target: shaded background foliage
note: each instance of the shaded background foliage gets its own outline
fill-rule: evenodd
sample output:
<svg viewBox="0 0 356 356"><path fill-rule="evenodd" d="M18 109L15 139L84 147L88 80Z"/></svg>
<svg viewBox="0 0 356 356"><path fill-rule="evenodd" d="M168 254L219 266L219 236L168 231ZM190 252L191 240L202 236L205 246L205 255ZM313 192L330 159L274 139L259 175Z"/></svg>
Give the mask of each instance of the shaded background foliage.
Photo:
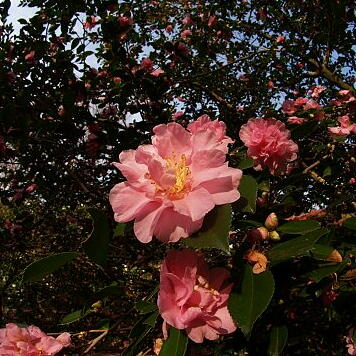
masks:
<svg viewBox="0 0 356 356"><path fill-rule="evenodd" d="M0 208L1 258L1 323L16 321L37 324L49 331L69 330L74 331L87 330L103 319L119 321L102 350L123 350L128 340L128 329L133 323L132 301L148 295L158 281L158 266L167 249L156 242L145 246L137 242L129 225L124 232L112 236L106 266L100 267L82 255L73 262L42 281L20 285L20 272L35 259L63 251L81 251L92 227L87 207L96 207L106 212L111 227L115 228L107 195L113 185L123 179L110 163L117 160L119 152L149 142L154 125L169 122L177 111L184 113L176 120L184 125L204 113L225 121L230 136L237 140L230 157L232 166L240 164L244 151L237 132L248 118L257 116L274 117L285 122L287 117L279 109L284 99L307 95L310 88L318 84L327 87L319 100L328 116L324 121L311 121L292 130L292 136L300 148L298 166L288 178L279 178L247 168L245 172L255 177L260 184L259 197L266 191L267 203L254 213L235 212L230 239L232 246L239 246L248 228L239 226L239 221L246 218L261 222L273 210L281 218L318 208L328 208L323 224L332 227L329 239L333 245L342 248L345 254L353 252L351 231L339 227L336 221L355 210L354 184L349 182L355 175L355 139L335 140L327 133L327 126L334 126L339 110L326 105L342 89L354 91L355 73L355 4L352 0L302 1L129 1L22 1L23 5L37 8L37 13L27 21L23 19L21 31L16 35L7 20L10 0L0 4L2 24L0 35L0 166L1 204ZM343 336L352 320L352 281L334 303L326 308L311 288L299 278L316 263L305 257L275 267L276 294L271 306L257 323L250 341L246 342L240 334L217 346L222 350L247 348L251 355L263 353L268 342L267 335L261 336L266 324L288 323L289 339L286 354L318 354L326 351L336 355L344 350ZM124 291L119 298L110 298L80 322L63 327L58 325L63 316L82 307L88 295L114 282ZM140 63L146 56L152 60L154 69L161 68L165 73L155 76ZM97 17L98 24L91 29L82 30L84 21L91 21L91 16ZM208 254L213 263L223 264L224 260L213 252ZM133 18L133 24L121 25L118 17ZM325 279L315 290L324 290L331 282ZM186 28L193 32L188 38L182 38L180 34ZM192 25L181 23L188 14L192 19ZM216 25L209 25L209 16L216 16ZM206 353L210 354L215 346L207 343ZM284 43L276 42L277 36L284 36ZM79 349L87 341L75 341ZM174 27L170 34L165 27L169 25ZM313 169L305 169L320 161Z"/></svg>

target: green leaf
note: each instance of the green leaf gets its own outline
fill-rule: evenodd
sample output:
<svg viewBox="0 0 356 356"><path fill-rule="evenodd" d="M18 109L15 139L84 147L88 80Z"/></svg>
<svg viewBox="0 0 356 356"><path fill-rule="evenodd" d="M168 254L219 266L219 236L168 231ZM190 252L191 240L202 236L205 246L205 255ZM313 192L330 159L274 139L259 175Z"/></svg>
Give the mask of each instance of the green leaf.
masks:
<svg viewBox="0 0 356 356"><path fill-rule="evenodd" d="M159 354L159 356L184 356L186 352L188 340L187 336L180 330L173 328L175 327L170 327L169 330L169 338L165 341L164 341L163 345Z"/></svg>
<svg viewBox="0 0 356 356"><path fill-rule="evenodd" d="M126 224L122 223L118 223L115 228L114 233L114 237L123 236L125 232Z"/></svg>
<svg viewBox="0 0 356 356"><path fill-rule="evenodd" d="M23 272L22 282L25 283L29 282L38 281L47 275L55 271L65 264L69 262L75 258L80 254L76 252L64 252L58 254L52 255L36 261L32 263L28 266L26 268Z"/></svg>
<svg viewBox="0 0 356 356"><path fill-rule="evenodd" d="M344 222L343 227L345 227L349 229L356 230L356 217L353 217L349 218Z"/></svg>
<svg viewBox="0 0 356 356"><path fill-rule="evenodd" d="M119 296L123 294L123 289L120 287L116 285L111 285L103 288L99 290L92 295L90 297L85 304L83 310L87 310L91 307L93 303L108 297L115 296Z"/></svg>
<svg viewBox="0 0 356 356"><path fill-rule="evenodd" d="M341 263L323 266L308 273L304 276L311 280L317 283L321 281L323 279L337 272L343 268L345 266L346 262L342 263Z"/></svg>
<svg viewBox="0 0 356 356"><path fill-rule="evenodd" d="M228 254L229 254L229 247L228 240L231 222L231 218L232 212L231 205L225 205L217 206L210 212L205 216L202 228L198 232L194 234L189 238L183 239L183 242L188 246L194 248L216 248L221 250Z"/></svg>
<svg viewBox="0 0 356 356"><path fill-rule="evenodd" d="M308 232L313 231L319 228L320 226L319 222L315 220L307 220L303 221L291 221L278 227L278 229L277 230L283 233L288 234L304 234Z"/></svg>
<svg viewBox="0 0 356 356"><path fill-rule="evenodd" d="M59 325L65 325L70 324L77 321L81 319L92 312L91 310L87 310L87 311L83 313L83 310L77 310L71 313L70 313L63 317Z"/></svg>
<svg viewBox="0 0 356 356"><path fill-rule="evenodd" d="M231 315L246 337L248 337L256 320L265 310L271 301L274 291L274 279L272 274L270 271L266 271L260 274L253 274L251 265L244 265L242 282L240 284L240 290L232 293L229 299L228 306Z"/></svg>
<svg viewBox="0 0 356 356"><path fill-rule="evenodd" d="M98 264L105 264L108 254L110 234L111 233L108 219L106 215L101 211L96 209L88 209L93 221L93 229L88 239L83 243L83 247L85 252L92 261Z"/></svg>
<svg viewBox="0 0 356 356"><path fill-rule="evenodd" d="M315 244L312 252L312 256L314 259L321 260L326 260L330 255L334 249L334 248L330 246L317 243L318 244Z"/></svg>
<svg viewBox="0 0 356 356"><path fill-rule="evenodd" d="M238 163L237 168L241 169L241 170L253 167L254 165L254 160L248 157L245 157Z"/></svg>
<svg viewBox="0 0 356 356"><path fill-rule="evenodd" d="M270 336L270 341L268 349L268 355L271 356L277 356L281 354L287 342L288 336L288 330L286 326L276 326L272 328Z"/></svg>
<svg viewBox="0 0 356 356"><path fill-rule="evenodd" d="M154 311L157 310L157 304L148 302L143 300L141 301L140 301L135 304L135 308L141 313L139 314L146 314Z"/></svg>
<svg viewBox="0 0 356 356"><path fill-rule="evenodd" d="M320 237L328 233L329 229L323 228L318 230L312 231L302 236L295 238L283 243L278 244L268 252L268 257L272 264L276 264L287 260L295 257L309 255L311 250L313 251L314 246Z"/></svg>
<svg viewBox="0 0 356 356"><path fill-rule="evenodd" d="M243 208L242 211L245 212L254 213L256 209L256 203L258 186L256 180L251 176L247 175L243 175L243 176L240 183L239 190L241 197L237 203L240 204L238 205L243 204Z"/></svg>

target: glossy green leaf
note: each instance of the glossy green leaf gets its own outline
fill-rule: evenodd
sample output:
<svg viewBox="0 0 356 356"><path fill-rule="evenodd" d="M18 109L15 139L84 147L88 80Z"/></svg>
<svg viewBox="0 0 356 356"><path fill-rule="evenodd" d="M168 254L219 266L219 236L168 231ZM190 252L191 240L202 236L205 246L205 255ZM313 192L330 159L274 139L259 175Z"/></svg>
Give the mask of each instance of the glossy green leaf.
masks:
<svg viewBox="0 0 356 356"><path fill-rule="evenodd" d="M245 157L238 163L237 168L241 169L241 170L253 167L254 165L254 160L248 157Z"/></svg>
<svg viewBox="0 0 356 356"><path fill-rule="evenodd" d="M232 293L229 299L228 307L231 315L246 337L249 335L255 322L258 318L265 310L271 301L274 291L274 279L272 274L270 271L266 271L260 274L253 274L251 265L244 265L242 280L239 284L240 286L240 290Z"/></svg>
<svg viewBox="0 0 356 356"><path fill-rule="evenodd" d="M78 321L84 317L92 312L91 310L87 310L86 312L83 312L83 310L77 310L73 312L68 314L62 318L59 325L65 325L70 324L74 322Z"/></svg>
<svg viewBox="0 0 356 356"><path fill-rule="evenodd" d="M349 218L344 222L343 227L345 227L349 229L356 230L356 217L353 217Z"/></svg>
<svg viewBox="0 0 356 356"><path fill-rule="evenodd" d="M334 249L334 248L330 246L317 243L316 243L313 248L313 250L311 254L314 259L321 260L326 260L330 255Z"/></svg>
<svg viewBox="0 0 356 356"><path fill-rule="evenodd" d="M313 231L319 228L320 224L315 220L305 220L303 221L291 221L278 227L278 229L277 230L283 233L288 234L304 234L308 232Z"/></svg>
<svg viewBox="0 0 356 356"><path fill-rule="evenodd" d="M228 254L229 254L229 247L228 240L231 222L231 218L232 212L231 205L220 205L222 206L217 206L210 212L205 216L202 228L198 232L194 234L189 238L183 240L186 245L193 248L216 248L221 250Z"/></svg>
<svg viewBox="0 0 356 356"><path fill-rule="evenodd" d="M256 203L258 186L256 180L251 176L247 175L243 175L243 176L240 183L239 190L241 197L237 203L239 205L243 206L242 211L245 212L254 213L256 209Z"/></svg>
<svg viewBox="0 0 356 356"><path fill-rule="evenodd" d="M339 264L335 264L323 266L312 271L306 274L305 276L309 279L317 283L321 281L323 279L337 272L342 269L345 265L345 263L337 263Z"/></svg>
<svg viewBox="0 0 356 356"><path fill-rule="evenodd" d="M88 239L83 243L83 247L85 252L92 261L98 264L105 264L108 254L110 234L111 233L108 219L106 215L101 211L96 209L88 209L93 221L93 229Z"/></svg>
<svg viewBox="0 0 356 356"><path fill-rule="evenodd" d="M58 254L52 255L36 261L27 266L23 273L22 281L25 283L28 282L38 281L47 275L57 270L65 264L69 262L75 258L80 254L76 252L64 252Z"/></svg>
<svg viewBox="0 0 356 356"><path fill-rule="evenodd" d="M159 356L184 356L186 352L188 340L187 336L185 335L183 331L173 328L175 327L170 327L169 330L169 335L168 340L164 341L163 345L159 354Z"/></svg>
<svg viewBox="0 0 356 356"><path fill-rule="evenodd" d="M123 236L125 232L126 224L122 223L117 223L117 224L114 231L114 237Z"/></svg>
<svg viewBox="0 0 356 356"><path fill-rule="evenodd" d="M142 314L146 314L154 311L157 310L157 304L155 303L153 303L142 300L142 301L137 302L135 305L136 310L140 312Z"/></svg>
<svg viewBox="0 0 356 356"><path fill-rule="evenodd" d="M304 234L305 235L294 238L288 241L277 245L268 252L268 258L272 264L276 264L287 260L295 257L309 255L313 250L315 244L321 236L327 234L329 230L325 228L324 228Z"/></svg>
<svg viewBox="0 0 356 356"><path fill-rule="evenodd" d="M286 326L276 326L271 329L269 348L268 346L268 355L271 356L277 356L281 354L287 342L288 336L288 330Z"/></svg>

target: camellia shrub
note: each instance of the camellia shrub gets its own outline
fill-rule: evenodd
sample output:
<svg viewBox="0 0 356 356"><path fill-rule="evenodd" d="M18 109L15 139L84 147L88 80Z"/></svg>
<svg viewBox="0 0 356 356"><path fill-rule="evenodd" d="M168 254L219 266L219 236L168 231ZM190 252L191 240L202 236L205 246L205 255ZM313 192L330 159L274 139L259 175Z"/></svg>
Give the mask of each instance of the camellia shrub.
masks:
<svg viewBox="0 0 356 356"><path fill-rule="evenodd" d="M80 1L24 0L19 3L34 15L18 21L21 28L16 32L12 23L13 2L7 0L0 3L0 200L0 356L102 355L151 355L172 356L195 355L356 355L355 290L356 171L355 3L347 0L278 1L252 0L240 1L124 1L100 0Z"/></svg>

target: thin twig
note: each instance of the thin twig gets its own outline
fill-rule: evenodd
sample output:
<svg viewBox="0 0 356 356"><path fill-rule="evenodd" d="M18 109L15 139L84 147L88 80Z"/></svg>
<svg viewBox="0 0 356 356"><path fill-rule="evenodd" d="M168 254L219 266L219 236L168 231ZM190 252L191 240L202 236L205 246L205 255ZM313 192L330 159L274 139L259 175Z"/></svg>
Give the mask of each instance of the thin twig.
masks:
<svg viewBox="0 0 356 356"><path fill-rule="evenodd" d="M105 330L105 332L104 332L100 335L91 341L89 346L84 352L84 353L88 353L97 343L107 335L109 330Z"/></svg>

